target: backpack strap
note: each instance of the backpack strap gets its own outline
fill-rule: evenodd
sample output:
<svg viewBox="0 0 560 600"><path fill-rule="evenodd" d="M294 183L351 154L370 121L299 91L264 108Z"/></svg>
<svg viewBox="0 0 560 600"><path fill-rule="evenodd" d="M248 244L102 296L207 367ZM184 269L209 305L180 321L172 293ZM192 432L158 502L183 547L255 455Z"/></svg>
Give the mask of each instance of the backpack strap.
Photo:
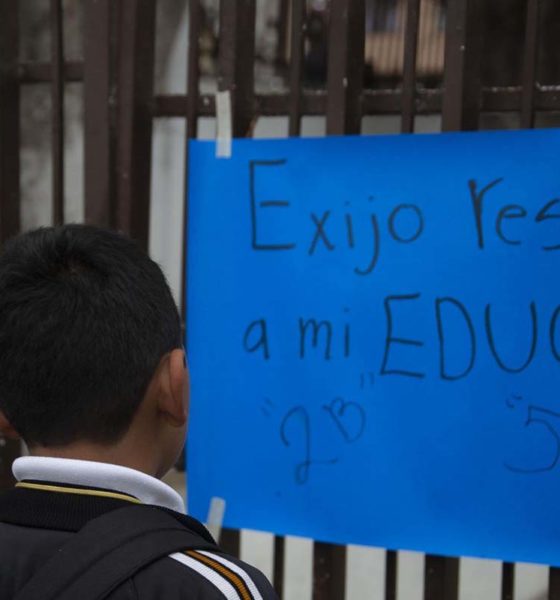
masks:
<svg viewBox="0 0 560 600"><path fill-rule="evenodd" d="M181 524L174 516L152 506L134 505L112 511L90 521L80 531L43 565L18 593L13 600L100 600L144 567L158 559L175 552L195 549L217 551L217 547Z"/></svg>

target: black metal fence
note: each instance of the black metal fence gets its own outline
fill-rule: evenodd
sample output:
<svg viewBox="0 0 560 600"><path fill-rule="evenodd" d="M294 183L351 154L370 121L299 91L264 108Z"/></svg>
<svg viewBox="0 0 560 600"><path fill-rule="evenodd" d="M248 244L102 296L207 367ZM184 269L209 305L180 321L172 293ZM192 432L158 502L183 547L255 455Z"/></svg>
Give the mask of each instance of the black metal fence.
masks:
<svg viewBox="0 0 560 600"><path fill-rule="evenodd" d="M412 133L417 115L440 114L443 131L477 129L484 113L506 113L516 116L520 127L533 127L538 113L560 113L560 77L550 80L550 63L545 86L537 82L541 67L543 32L553 0L440 0L445 16L443 69L430 86L419 79L418 64L422 6L439 0L375 0L379 3L398 5L405 14L402 35L402 71L395 80L363 76L371 65L366 63L366 15L374 0L330 0L323 15L325 27L325 85L306 86L306 72L310 41L309 18L314 9L304 0L279 0L277 67L283 75L286 90L276 93L256 93L254 76L256 0L220 0L216 87L231 94L233 136L250 136L257 117L282 115L288 118L287 135L300 136L303 115L325 115L327 135L360 133L364 115L399 115L401 132ZM156 37L156 0L83 0L83 59L65 61L63 1L50 0L51 55L43 61L28 62L20 60L19 18L21 3L17 0L0 0L0 242L21 229L20 159L21 87L39 83L50 85L52 112L52 223L65 222L64 183L64 99L66 83L79 81L83 86L84 108L84 196L86 221L124 230L147 247L150 221L150 187L153 120L168 117L186 118L185 143L198 135L199 118L215 116L215 95L200 93L200 36L205 23L203 1L189 0L189 42L185 62L188 94L154 94L154 60ZM517 65L514 80L496 86L484 73L491 57L487 23L489 6L500 5L505 11L517 10L520 35L512 37L504 59ZM315 543L313 598L319 600L345 598L346 547ZM429 600L458 598L459 559L425 556L424 599ZM0 440L0 488L11 484L10 462L20 451L16 444ZM385 599L396 599L398 553L388 550L386 556ZM274 582L281 595L284 567L284 539L275 539ZM513 599L514 564L502 565L502 600ZM239 552L239 531L224 531L222 542L234 555ZM549 598L560 599L560 571L550 568Z"/></svg>

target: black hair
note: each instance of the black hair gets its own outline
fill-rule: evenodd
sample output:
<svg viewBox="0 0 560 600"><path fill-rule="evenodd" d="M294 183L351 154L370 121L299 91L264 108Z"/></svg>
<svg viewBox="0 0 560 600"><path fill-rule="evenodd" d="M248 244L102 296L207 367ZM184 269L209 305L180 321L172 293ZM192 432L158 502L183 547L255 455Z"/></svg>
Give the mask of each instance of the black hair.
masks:
<svg viewBox="0 0 560 600"><path fill-rule="evenodd" d="M127 430L159 362L165 354L182 345L180 319L170 289L160 268L138 245L123 235L96 227L83 225L66 225L52 228L40 228L18 236L7 242L0 257L0 407L12 425L29 445L61 446L80 440L106 444L118 441Z"/></svg>

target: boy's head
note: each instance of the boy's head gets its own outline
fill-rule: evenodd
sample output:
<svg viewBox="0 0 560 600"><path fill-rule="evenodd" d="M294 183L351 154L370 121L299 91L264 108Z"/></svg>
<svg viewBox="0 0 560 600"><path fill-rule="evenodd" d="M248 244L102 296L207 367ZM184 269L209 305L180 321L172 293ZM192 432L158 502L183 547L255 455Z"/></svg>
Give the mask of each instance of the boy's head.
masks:
<svg viewBox="0 0 560 600"><path fill-rule="evenodd" d="M150 427L159 428L145 443L157 443L160 436L176 436L173 442L162 440L175 453L186 428L186 373L182 348L180 319L169 288L159 267L134 242L119 234L90 226L68 225L54 228L42 228L16 237L6 243L0 256L0 405L5 429L9 424L32 448L63 448L78 444L118 447L143 409L142 431L151 436Z"/></svg>

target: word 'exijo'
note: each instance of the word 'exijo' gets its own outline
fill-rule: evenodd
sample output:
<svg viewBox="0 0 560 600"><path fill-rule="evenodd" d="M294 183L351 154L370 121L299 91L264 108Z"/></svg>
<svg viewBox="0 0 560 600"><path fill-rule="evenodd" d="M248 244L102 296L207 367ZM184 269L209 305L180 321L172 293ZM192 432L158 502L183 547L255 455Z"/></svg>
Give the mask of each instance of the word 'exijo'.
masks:
<svg viewBox="0 0 560 600"><path fill-rule="evenodd" d="M308 255L313 257L319 250L331 252L343 246L348 249L367 248L367 258L360 264L355 264L354 273L362 276L371 274L378 265L383 238L398 244L412 244L422 238L425 233L426 217L421 207L413 203L400 203L390 208L387 216L383 218L375 211L368 211L366 228L362 222L358 228L356 216L347 210L341 217L336 218L332 210L308 213L311 234L306 240L278 239L278 231L273 235L267 232L266 221L274 222L293 206L289 200L264 199L257 189L256 174L258 169L282 167L286 165L286 160L269 161L250 161L251 243L252 249L258 251L287 251L303 245ZM464 196L469 199L473 215L472 226L474 234L472 239L481 250L485 249L487 240L492 234L500 243L510 246L521 246L524 240L515 231L513 224L524 220L542 228L544 224L560 220L560 198L554 198L547 201L532 214L526 207L519 203L508 203L493 207L492 219L483 218L488 211L485 202L489 193L503 183L504 178L497 178L481 187L474 178L468 181L468 193ZM547 229L541 231L547 239L541 246L542 251L560 250L557 231Z"/></svg>

